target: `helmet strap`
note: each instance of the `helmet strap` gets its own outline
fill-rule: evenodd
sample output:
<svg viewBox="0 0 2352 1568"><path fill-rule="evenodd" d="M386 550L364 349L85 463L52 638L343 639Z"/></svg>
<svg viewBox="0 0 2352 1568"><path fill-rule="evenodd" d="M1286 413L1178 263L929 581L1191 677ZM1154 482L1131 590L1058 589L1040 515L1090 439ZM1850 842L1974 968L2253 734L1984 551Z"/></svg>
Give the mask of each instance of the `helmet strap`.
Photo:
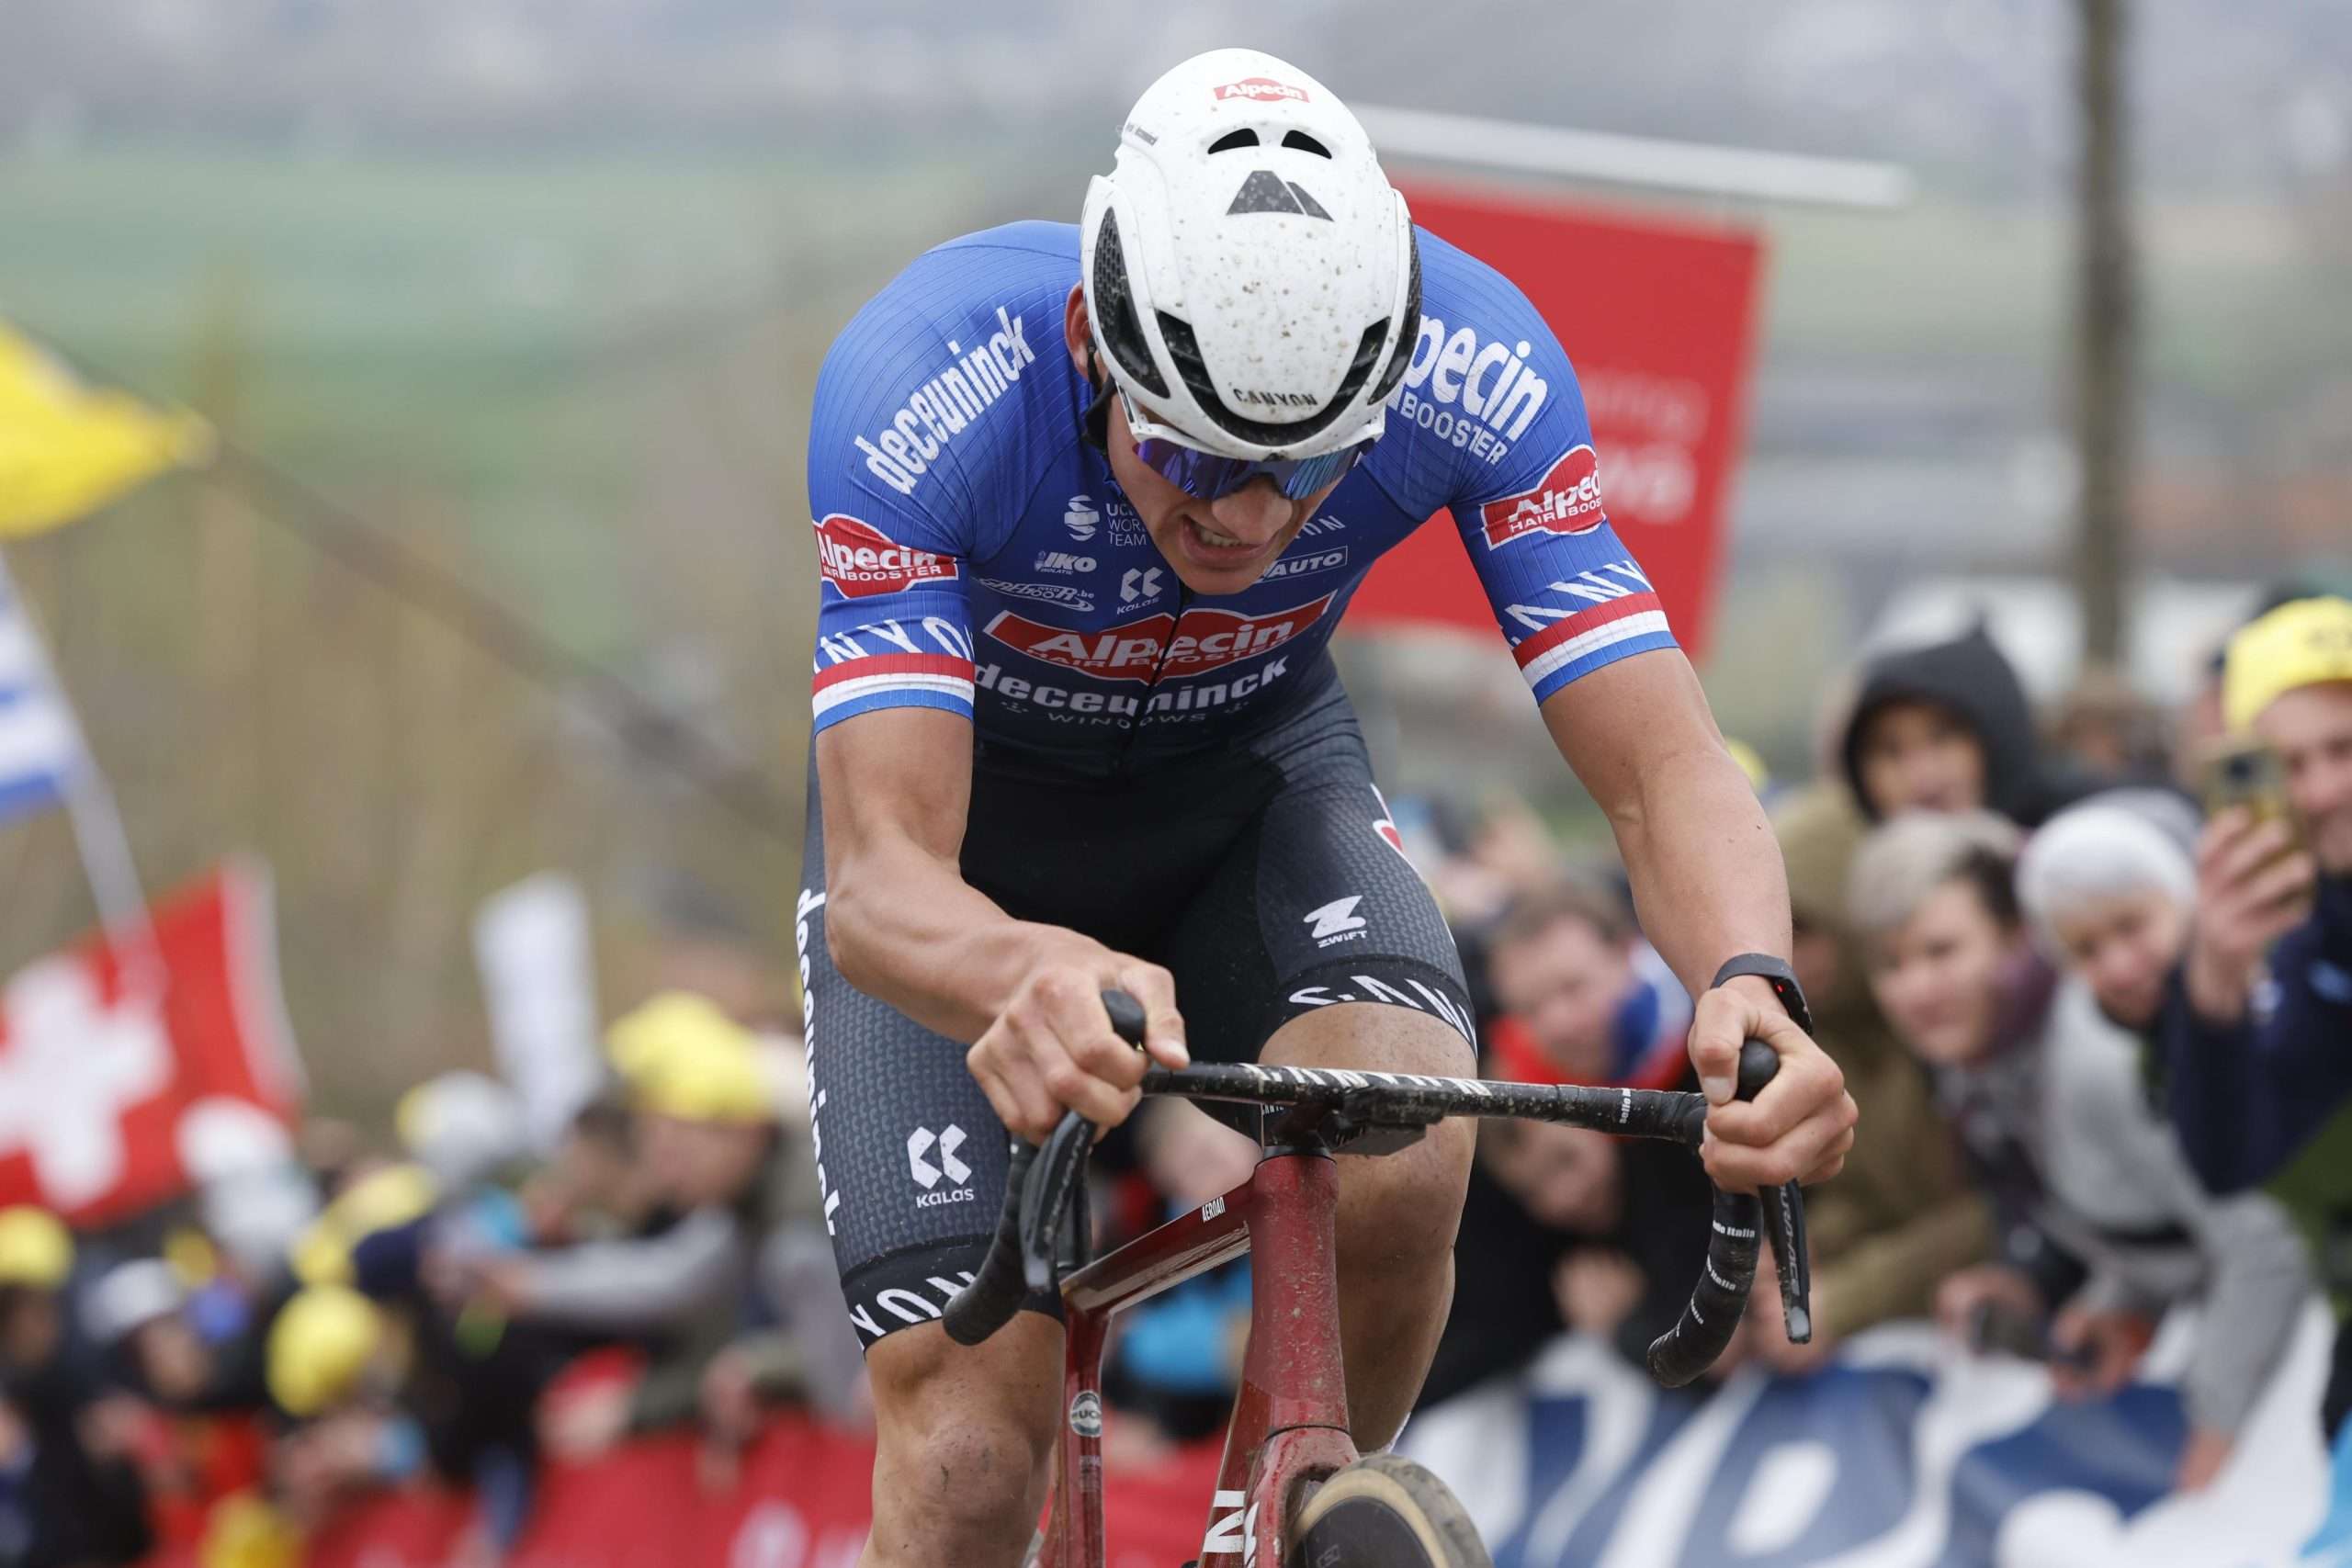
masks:
<svg viewBox="0 0 2352 1568"><path fill-rule="evenodd" d="M1091 394L1091 400L1081 413L1080 422L1083 438L1091 446L1107 457L1109 423L1112 399L1116 395L1115 383L1106 375L1099 373L1095 364L1097 351L1090 344L1084 371Z"/></svg>

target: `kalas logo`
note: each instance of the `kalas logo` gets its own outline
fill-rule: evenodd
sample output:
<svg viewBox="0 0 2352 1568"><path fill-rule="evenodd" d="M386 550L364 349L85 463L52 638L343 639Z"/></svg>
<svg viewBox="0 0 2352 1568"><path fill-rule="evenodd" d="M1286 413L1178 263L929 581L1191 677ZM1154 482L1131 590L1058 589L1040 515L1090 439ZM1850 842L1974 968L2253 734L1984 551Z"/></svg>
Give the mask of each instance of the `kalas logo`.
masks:
<svg viewBox="0 0 2352 1568"><path fill-rule="evenodd" d="M985 627L988 636L1032 658L1099 678L1151 682L1156 671L1166 676L1188 676L1271 651L1314 626L1332 600L1329 593L1310 603L1268 615L1253 615L1221 610L1193 610L1182 617L1181 630L1175 618L1163 613L1097 633L1041 625L1010 611L1001 612Z"/></svg>
<svg viewBox="0 0 2352 1568"><path fill-rule="evenodd" d="M1264 103L1288 101L1307 102L1309 95L1302 88L1263 76L1254 76L1216 87L1212 96L1217 101L1238 98Z"/></svg>
<svg viewBox="0 0 2352 1568"><path fill-rule="evenodd" d="M956 579L959 570L953 558L899 545L862 520L833 513L815 525L822 577L844 595L854 599L904 591L922 581Z"/></svg>
<svg viewBox="0 0 2352 1568"><path fill-rule="evenodd" d="M1480 509L1487 547L1496 548L1537 530L1562 535L1582 535L1606 522L1599 486L1597 456L1591 445L1578 445L1560 457L1537 488L1487 503Z"/></svg>

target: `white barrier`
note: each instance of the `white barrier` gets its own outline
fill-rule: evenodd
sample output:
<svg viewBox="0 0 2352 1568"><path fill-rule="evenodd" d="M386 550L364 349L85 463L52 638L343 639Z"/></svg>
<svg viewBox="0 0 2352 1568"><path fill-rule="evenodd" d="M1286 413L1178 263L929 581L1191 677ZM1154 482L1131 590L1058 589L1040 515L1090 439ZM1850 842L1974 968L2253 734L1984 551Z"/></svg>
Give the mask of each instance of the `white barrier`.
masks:
<svg viewBox="0 0 2352 1568"><path fill-rule="evenodd" d="M1924 1325L1893 1325L1856 1337L1816 1377L1781 1380L1744 1370L1704 1398L1667 1393L1597 1343L1571 1337L1555 1342L1522 1377L1485 1384L1414 1418L1398 1448L1443 1475L1473 1514L1501 1568L2285 1568L2321 1517L2328 1472L2316 1416L2334 1324L2316 1303L2220 1479L2200 1495L2169 1495L2185 1427L2176 1385L2197 1325L2186 1313L2165 1323L2136 1382L2108 1401L2059 1402L2042 1368L2005 1358L1970 1358Z"/></svg>

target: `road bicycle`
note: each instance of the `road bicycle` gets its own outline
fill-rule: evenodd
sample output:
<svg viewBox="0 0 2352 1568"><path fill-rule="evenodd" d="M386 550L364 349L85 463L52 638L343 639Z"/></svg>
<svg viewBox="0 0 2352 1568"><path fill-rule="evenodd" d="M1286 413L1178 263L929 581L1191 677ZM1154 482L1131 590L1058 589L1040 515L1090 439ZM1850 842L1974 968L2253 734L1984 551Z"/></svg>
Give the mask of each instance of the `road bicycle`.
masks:
<svg viewBox="0 0 2352 1568"><path fill-rule="evenodd" d="M1253 1251L1250 1335L1200 1555L1193 1568L1492 1568L1467 1514L1435 1474L1396 1454L1360 1455L1350 1437L1339 1337L1334 1236L1338 1154L1376 1157L1407 1148L1445 1117L1519 1117L1699 1146L1707 1106L1702 1094L1281 1066L1202 1065L1147 1072L1141 1092L1260 1107L1261 1157L1250 1181L1090 1262L1082 1169L1097 1129L1070 1111L1041 1147L1015 1139L1003 1211L985 1263L943 1314L951 1337L975 1346L1012 1318L1028 1294L1058 1287L1066 1322L1065 1419L1048 1510L1024 1561L1025 1568L1104 1568L1101 1368L1112 1317L1220 1263ZM1793 1182L1762 1195L1714 1191L1706 1264L1677 1324L1649 1347L1648 1367L1660 1383L1679 1387L1701 1374L1729 1344L1754 1279L1760 1229L1773 1249L1789 1337L1809 1339L1809 1286L1800 1191ZM1741 1054L1738 1096L1752 1100L1778 1066L1770 1047L1750 1040ZM1103 993L1114 1029L1139 1048L1145 1018L1131 997Z"/></svg>

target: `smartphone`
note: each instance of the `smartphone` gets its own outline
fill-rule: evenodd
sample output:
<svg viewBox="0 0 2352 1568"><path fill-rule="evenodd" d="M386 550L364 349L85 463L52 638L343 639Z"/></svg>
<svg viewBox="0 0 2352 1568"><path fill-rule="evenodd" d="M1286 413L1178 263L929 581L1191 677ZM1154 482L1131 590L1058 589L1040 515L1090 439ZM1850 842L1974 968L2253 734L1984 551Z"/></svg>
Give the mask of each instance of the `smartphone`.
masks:
<svg viewBox="0 0 2352 1568"><path fill-rule="evenodd" d="M2200 796L2209 817L2234 807L2246 808L2257 821L2275 820L2286 822L2295 838L2290 848L2300 848L2300 833L2286 798L2283 772L2277 753L2259 740L2245 739L2222 742L2206 756Z"/></svg>
<svg viewBox="0 0 2352 1568"><path fill-rule="evenodd" d="M1968 1328L1969 1347L1979 1355L1998 1350L2022 1359L2076 1371L2087 1371L2096 1362L2096 1352L2088 1346L2060 1348L2050 1339L2048 1323L2040 1317L2022 1314L1996 1302L1980 1302L1972 1312Z"/></svg>

